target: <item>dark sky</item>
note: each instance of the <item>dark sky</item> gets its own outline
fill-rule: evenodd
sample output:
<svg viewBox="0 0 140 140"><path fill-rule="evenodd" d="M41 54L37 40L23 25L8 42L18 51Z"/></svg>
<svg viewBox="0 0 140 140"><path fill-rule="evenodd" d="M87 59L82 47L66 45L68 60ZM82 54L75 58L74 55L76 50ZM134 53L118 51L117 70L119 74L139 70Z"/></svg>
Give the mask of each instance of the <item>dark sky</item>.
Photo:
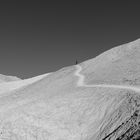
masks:
<svg viewBox="0 0 140 140"><path fill-rule="evenodd" d="M120 45L124 43L130 42L140 37L140 6L138 1L124 1L120 3L113 1L111 3L107 3L99 1L94 3L88 3L65 2L66 0L64 2L60 1L59 2L45 3L37 2L31 3L30 1L26 2L22 2L17 1L9 3L4 3L0 2L0 73L7 75L13 75L17 76L21 78L27 78L35 76L57 70L63 67L75 64L76 59L81 62L94 57L107 50L115 46Z"/></svg>

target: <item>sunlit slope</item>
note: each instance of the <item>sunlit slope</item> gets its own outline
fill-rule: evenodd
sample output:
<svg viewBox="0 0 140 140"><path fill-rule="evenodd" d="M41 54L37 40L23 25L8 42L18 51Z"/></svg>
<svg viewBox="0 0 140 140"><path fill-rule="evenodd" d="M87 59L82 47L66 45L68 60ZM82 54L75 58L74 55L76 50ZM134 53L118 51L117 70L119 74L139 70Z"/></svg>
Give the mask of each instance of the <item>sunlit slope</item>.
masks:
<svg viewBox="0 0 140 140"><path fill-rule="evenodd" d="M0 94L3 93L15 90L19 90L17 89L22 88L29 85L34 83L35 82L39 81L40 80L50 74L48 73L49 74L45 74L31 78L22 80L17 80L13 81L5 82L0 83Z"/></svg>
<svg viewBox="0 0 140 140"><path fill-rule="evenodd" d="M134 86L140 89L139 79L140 61L140 40L137 41L114 48L106 52L95 58L82 63L77 66L71 66L61 69L46 76L34 79L27 79L27 81L16 84L11 83L9 87L12 90L0 94L0 139L15 140L126 140L140 137L140 94L139 90L130 90L130 88L118 88L117 85L120 85L129 87ZM122 80L124 77L129 79L132 78L131 83ZM78 84L82 77L83 74L83 82ZM134 80L136 77L138 80ZM109 85L115 85L113 87Z"/></svg>
<svg viewBox="0 0 140 140"><path fill-rule="evenodd" d="M0 74L0 83L7 82L16 81L21 80L21 79L15 76L8 76Z"/></svg>
<svg viewBox="0 0 140 140"><path fill-rule="evenodd" d="M88 84L101 84L105 83L108 84L116 84L135 85L140 85L140 39L137 40L123 45L121 45L105 52L95 58L82 63L83 70L82 73L87 77L86 82Z"/></svg>

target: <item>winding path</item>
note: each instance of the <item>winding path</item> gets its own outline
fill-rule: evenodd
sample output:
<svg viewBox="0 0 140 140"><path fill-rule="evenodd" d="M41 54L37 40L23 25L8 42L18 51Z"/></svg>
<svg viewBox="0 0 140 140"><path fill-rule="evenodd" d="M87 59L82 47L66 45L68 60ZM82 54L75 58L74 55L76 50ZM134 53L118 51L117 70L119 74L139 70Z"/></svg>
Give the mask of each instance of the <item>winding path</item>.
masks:
<svg viewBox="0 0 140 140"><path fill-rule="evenodd" d="M82 67L80 65L76 65L77 70L76 71L74 74L75 76L79 77L77 84L78 87L96 87L109 88L113 88L124 89L128 89L136 92L140 92L140 87L130 86L125 85L127 86L124 85L118 85L104 84L99 84L95 85L97 84L91 85L86 85L84 82L85 76L80 73L82 71Z"/></svg>

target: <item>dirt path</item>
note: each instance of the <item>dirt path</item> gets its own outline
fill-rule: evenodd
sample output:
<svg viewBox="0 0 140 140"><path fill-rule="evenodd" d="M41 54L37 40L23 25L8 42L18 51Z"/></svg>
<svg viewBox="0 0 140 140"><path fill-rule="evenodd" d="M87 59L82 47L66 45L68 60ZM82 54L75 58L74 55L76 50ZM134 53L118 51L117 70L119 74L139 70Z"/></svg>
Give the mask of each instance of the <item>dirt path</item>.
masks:
<svg viewBox="0 0 140 140"><path fill-rule="evenodd" d="M130 86L125 85L127 86L124 85L118 85L104 84L99 84L95 85L97 84L91 85L86 85L84 82L85 76L80 73L82 71L82 67L80 65L76 65L77 70L76 71L74 74L75 76L79 77L77 84L78 87L95 87L110 88L114 88L123 89L127 89L132 90L136 92L140 92L140 87Z"/></svg>

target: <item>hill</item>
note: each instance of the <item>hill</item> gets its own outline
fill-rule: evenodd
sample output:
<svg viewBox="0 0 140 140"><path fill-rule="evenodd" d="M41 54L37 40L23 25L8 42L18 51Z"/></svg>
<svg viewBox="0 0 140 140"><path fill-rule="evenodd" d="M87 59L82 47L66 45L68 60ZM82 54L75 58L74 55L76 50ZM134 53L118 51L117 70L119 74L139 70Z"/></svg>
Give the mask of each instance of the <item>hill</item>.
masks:
<svg viewBox="0 0 140 140"><path fill-rule="evenodd" d="M79 64L63 68L46 76L41 77L40 79L20 87L20 88L13 89L0 95L0 139L15 140L129 140L140 139L140 39L132 42L113 48L92 59L86 61Z"/></svg>

